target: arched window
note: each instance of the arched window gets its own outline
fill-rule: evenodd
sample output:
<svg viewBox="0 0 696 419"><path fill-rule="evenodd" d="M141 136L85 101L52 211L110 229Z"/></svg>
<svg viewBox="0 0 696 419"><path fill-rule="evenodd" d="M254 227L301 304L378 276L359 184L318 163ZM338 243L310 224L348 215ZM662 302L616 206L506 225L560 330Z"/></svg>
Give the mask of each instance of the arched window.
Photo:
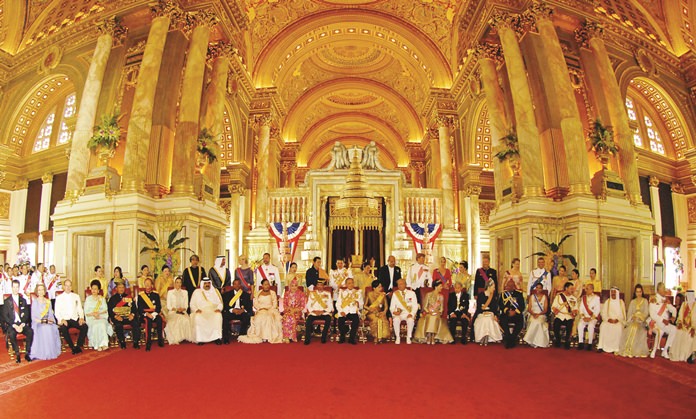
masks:
<svg viewBox="0 0 696 419"><path fill-rule="evenodd" d="M55 120L55 107L47 116L43 122L37 134L34 144L33 151L38 152L44 150L48 148L50 144L50 140Z"/></svg>
<svg viewBox="0 0 696 419"><path fill-rule="evenodd" d="M36 136L34 143L33 152L39 152L48 149L52 144L59 145L68 143L71 139L75 126L77 110L75 92L71 92L66 96L64 100L60 100L58 105L54 106L44 121ZM59 119L56 115L60 115Z"/></svg>

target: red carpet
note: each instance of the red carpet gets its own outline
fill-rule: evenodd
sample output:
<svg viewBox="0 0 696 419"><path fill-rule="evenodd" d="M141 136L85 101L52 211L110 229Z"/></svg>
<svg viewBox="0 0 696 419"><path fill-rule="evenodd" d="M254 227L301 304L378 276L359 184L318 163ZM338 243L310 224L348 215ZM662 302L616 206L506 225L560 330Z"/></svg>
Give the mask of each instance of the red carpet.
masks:
<svg viewBox="0 0 696 419"><path fill-rule="evenodd" d="M3 417L18 415L33 417L71 410L71 417L186 417L248 415L252 417L459 417L647 417L691 417L696 399L696 367L681 363L677 364L661 359L625 359L606 354L522 347L506 351L501 345L479 346L374 345L369 344L353 346L313 342L308 348L302 345L260 345L198 346L187 344L162 348L154 347L152 352L113 349L103 354L90 351L78 356L62 355L57 361L23 364L19 369L0 366L0 407ZM13 390L10 385L25 376L24 381L33 381ZM137 414L128 410L137 407Z"/></svg>

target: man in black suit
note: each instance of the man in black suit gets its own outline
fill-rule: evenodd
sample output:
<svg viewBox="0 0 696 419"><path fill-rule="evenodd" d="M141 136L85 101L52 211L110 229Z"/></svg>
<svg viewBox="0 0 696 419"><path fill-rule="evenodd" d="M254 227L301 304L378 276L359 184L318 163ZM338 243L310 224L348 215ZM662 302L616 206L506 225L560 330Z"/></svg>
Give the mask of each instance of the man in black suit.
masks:
<svg viewBox="0 0 696 419"><path fill-rule="evenodd" d="M474 288L474 295L478 295L479 293L484 291L486 287L485 284L487 279L491 279L495 284L497 293L499 289L498 286L497 275L497 271L490 267L490 259L487 255L482 258L482 267L477 270L475 275Z"/></svg>
<svg viewBox="0 0 696 419"><path fill-rule="evenodd" d="M521 292L517 290L514 280L510 278L505 285L505 290L501 296L500 303L500 312L499 319L500 325L503 330L503 341L506 349L514 347L519 339L519 335L524 325L524 319L522 314L525 309L525 303L524 298ZM512 325L512 331L510 330Z"/></svg>
<svg viewBox="0 0 696 419"><path fill-rule="evenodd" d="M137 305L138 311L138 318L145 322L144 328L146 337L146 351L150 351L152 339L152 334L151 329L154 324L158 339L158 346L164 347L164 339L162 331L162 320L161 311L162 309L160 297L153 289L152 279L145 279L145 290L139 293Z"/></svg>
<svg viewBox="0 0 696 419"><path fill-rule="evenodd" d="M251 298L249 293L243 290L241 284L241 280L236 278L232 284L232 290L222 294L223 306L222 315L223 313L223 322L222 331L224 344L229 344L231 330L230 321L234 320L238 320L241 322L239 335L246 335L250 322L250 316L253 311Z"/></svg>
<svg viewBox="0 0 696 419"><path fill-rule="evenodd" d="M16 280L12 280L12 294L4 300L4 304L2 308L2 321L6 326L6 333L9 340L15 353L17 363L21 363L19 347L17 340L17 334L22 333L25 335L25 346L26 350L25 359L27 362L31 362L30 351L33 339L33 331L30 324L31 319L30 306L22 295L19 294L20 283Z"/></svg>
<svg viewBox="0 0 696 419"><path fill-rule="evenodd" d="M448 325L453 338L455 337L457 324L460 323L462 328L462 333L461 344L467 344L467 330L471 320L468 312L469 304L469 294L464 290L462 285L459 281L454 284L454 292L450 293L448 300ZM457 343L453 341L452 344Z"/></svg>
<svg viewBox="0 0 696 419"><path fill-rule="evenodd" d="M387 264L379 268L377 277L381 284L385 292L388 293L393 290L396 286L397 281L402 278L400 268L396 264L396 258L391 254L388 258Z"/></svg>
<svg viewBox="0 0 696 419"><path fill-rule="evenodd" d="M120 348L126 349L125 337L123 327L125 325L130 325L132 330L133 348L139 350L140 332L140 321L135 303L133 299L125 293L125 285L122 281L116 284L116 292L108 301L108 311L110 320L116 333Z"/></svg>
<svg viewBox="0 0 696 419"><path fill-rule="evenodd" d="M315 287L319 279L319 271L321 268L321 258L317 256L318 257L314 257L312 266L306 272L305 278L307 287Z"/></svg>

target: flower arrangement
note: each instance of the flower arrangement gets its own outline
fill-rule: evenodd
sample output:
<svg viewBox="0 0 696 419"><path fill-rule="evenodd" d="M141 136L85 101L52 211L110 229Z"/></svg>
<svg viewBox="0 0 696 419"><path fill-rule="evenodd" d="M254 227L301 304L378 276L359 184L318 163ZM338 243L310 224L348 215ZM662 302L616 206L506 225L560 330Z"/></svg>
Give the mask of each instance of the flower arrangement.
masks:
<svg viewBox="0 0 696 419"><path fill-rule="evenodd" d="M99 124L95 126L93 135L88 142L87 146L90 150L94 151L100 148L111 150L115 149L119 146L121 131L118 122L118 115L114 114L110 115L103 115Z"/></svg>
<svg viewBox="0 0 696 419"><path fill-rule="evenodd" d="M209 164L211 164L217 160L217 145L213 135L209 132L207 128L203 128L200 132L197 141L197 150L200 154L206 158Z"/></svg>
<svg viewBox="0 0 696 419"><path fill-rule="evenodd" d="M177 237L183 229L183 226L173 230L168 236L166 249L160 245L159 241L153 234L141 229L137 229L150 241L150 246L146 246L142 248L140 253L151 252L153 255L155 273L159 273L165 265L169 266L174 272L179 264L179 250L188 250L194 252L187 247L181 246L190 238L186 237Z"/></svg>
<svg viewBox="0 0 696 419"><path fill-rule="evenodd" d="M513 130L499 140L503 143L504 148L497 152L494 156L501 162L503 162L509 158L519 156L519 147L517 135Z"/></svg>
<svg viewBox="0 0 696 419"><path fill-rule="evenodd" d="M597 154L607 154L616 155L619 150L618 145L614 142L612 129L604 126L598 118L593 123L591 128L588 132L588 136L591 143L591 149Z"/></svg>

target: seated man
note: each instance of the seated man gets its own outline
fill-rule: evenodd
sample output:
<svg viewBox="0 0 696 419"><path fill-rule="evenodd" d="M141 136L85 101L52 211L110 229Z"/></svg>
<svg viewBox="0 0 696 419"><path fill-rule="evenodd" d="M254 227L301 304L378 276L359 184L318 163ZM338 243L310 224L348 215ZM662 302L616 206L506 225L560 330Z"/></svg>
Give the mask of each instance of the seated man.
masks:
<svg viewBox="0 0 696 419"><path fill-rule="evenodd" d="M503 339L505 348L513 348L516 344L524 324L524 319L522 313L525 308L525 302L522 293L516 289L516 283L511 277L505 284L505 290L501 296L500 307L500 316L499 321L503 331ZM514 324L512 332L509 327L511 323Z"/></svg>
<svg viewBox="0 0 696 419"><path fill-rule="evenodd" d="M346 289L339 289L336 305L336 309L338 313L339 343L345 343L345 334L349 332L346 323L346 319L351 321L349 342L354 345L357 343L356 339L357 333L360 323L359 313L363 306L363 298L362 291L354 287L354 279L348 276L345 280Z"/></svg>
<svg viewBox="0 0 696 419"><path fill-rule="evenodd" d="M407 325L407 345L412 343L411 339L415 322L415 318L418 311L418 303L415 291L406 289L406 281L400 278L397 282L397 290L394 291L390 305L390 310L394 325L395 339L395 343L400 345L400 327L402 322L405 321Z"/></svg>
<svg viewBox="0 0 696 419"><path fill-rule="evenodd" d="M19 293L20 285L19 280L13 280L11 287L12 294L5 299L2 308L2 315L0 319L0 323L7 325L6 334L9 341L14 351L16 359L16 363L20 363L20 352L17 340L17 336L20 332L25 335L25 347L26 351L25 358L26 362L31 362L30 354L33 338L33 331L30 325L31 318L30 307L24 297Z"/></svg>
<svg viewBox="0 0 696 419"><path fill-rule="evenodd" d="M223 304L223 318L222 331L224 344L229 344L231 328L230 323L233 320L240 320L240 327L239 336L246 335L250 324L251 313L253 312L252 301L249 293L243 290L240 278L235 278L232 284L232 290L222 294Z"/></svg>
<svg viewBox="0 0 696 419"><path fill-rule="evenodd" d="M63 293L56 297L55 312L56 319L59 326L59 330L65 341L71 349L73 355L77 354L82 352L82 347L86 338L88 325L85 322L82 304L78 295L72 292L71 280L65 280L63 283ZM79 333L77 345L74 345L69 333L69 328L75 328L79 329Z"/></svg>
<svg viewBox="0 0 696 419"><path fill-rule="evenodd" d="M204 343L213 341L218 345L222 345L222 323L223 319L221 314L223 307L222 298L218 290L213 288L211 279L205 277L200 284L201 288L195 290L191 298L190 307L193 329L193 339L199 346Z"/></svg>
<svg viewBox="0 0 696 419"><path fill-rule="evenodd" d="M598 350L610 353L618 352L620 348L620 344L626 318L626 313L624 301L620 299L619 287L612 287L610 291L610 298L602 306L601 311L602 323L600 324L599 335Z"/></svg>
<svg viewBox="0 0 696 419"><path fill-rule="evenodd" d="M161 312L162 308L159 294L154 291L152 279L146 278L144 281L145 290L140 292L139 291L137 304L138 314L139 318L144 321L145 325L146 345L146 351L150 351L152 337L151 328L154 323L158 338L158 346L164 347L164 338L162 332L162 321Z"/></svg>
<svg viewBox="0 0 696 419"><path fill-rule="evenodd" d="M125 338L123 328L124 325L130 325L132 329L133 349L139 349L140 331L140 323L137 309L132 298L127 296L125 292L126 287L124 282L117 282L115 288L115 293L108 301L108 309L109 317L117 336L121 350L126 348Z"/></svg>
<svg viewBox="0 0 696 419"><path fill-rule="evenodd" d="M470 321L470 316L468 312L469 306L469 296L468 292L464 290L461 282L455 282L454 287L454 292L450 293L448 301L448 321L450 332L453 338L455 337L456 329L457 324L461 324L462 330L462 335L461 344L467 344L467 332ZM454 340L452 344L456 343Z"/></svg>
<svg viewBox="0 0 696 419"><path fill-rule="evenodd" d="M324 323L321 340L323 344L327 342L331 321L331 314L333 311L333 305L330 293L324 290L325 279L318 279L313 290L309 291L305 310L308 314L306 318L305 331L305 337L304 344L309 346L312 333L312 326L316 320Z"/></svg>
<svg viewBox="0 0 696 419"><path fill-rule="evenodd" d="M669 350L672 346L677 330L676 326L670 322L670 318L677 318L677 312L675 308L666 297L665 285L662 282L657 285L657 291L656 295L650 298L649 310L650 318L649 322L650 326L650 330L655 331L656 336L654 345L650 355L651 359L655 357L656 351L659 347L662 334L668 334L666 343L662 353L663 358L669 358Z"/></svg>
<svg viewBox="0 0 696 419"><path fill-rule="evenodd" d="M564 291L556 295L553 301L552 307L552 311L555 316L553 325L554 333L554 346L561 347L561 327L565 326L565 339L564 346L566 350L570 349L570 339L572 331L573 321L577 313L577 301L574 295L574 286L571 282L567 282L564 286Z"/></svg>
<svg viewBox="0 0 696 419"><path fill-rule="evenodd" d="M584 332L587 327L588 336L587 349L588 351L592 349L594 339L596 323L601 309L601 304L599 296L594 293L594 286L591 282L586 285L585 293L582 297L579 306L578 339L578 350L582 350L584 345Z"/></svg>

